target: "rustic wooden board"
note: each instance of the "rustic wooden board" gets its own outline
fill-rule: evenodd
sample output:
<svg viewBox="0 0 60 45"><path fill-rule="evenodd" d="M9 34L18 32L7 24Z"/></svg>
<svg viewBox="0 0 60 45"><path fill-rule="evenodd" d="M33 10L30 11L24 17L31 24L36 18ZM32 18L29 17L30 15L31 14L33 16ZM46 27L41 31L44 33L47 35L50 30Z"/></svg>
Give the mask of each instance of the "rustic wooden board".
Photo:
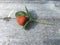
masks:
<svg viewBox="0 0 60 45"><path fill-rule="evenodd" d="M26 2L30 2L27 0L26 1L25 4L22 0L23 3L15 3L17 2L19 1L14 2L14 0L12 0L6 1L8 0L4 1L3 0L1 1L0 2L0 45L60 45L60 22L59 24L60 20L60 13L58 9L58 8L55 7L53 3L53 1L49 2L44 3L46 4L41 4L40 2L38 3L37 1L37 3L33 1L33 3L31 0L30 3L26 3ZM15 18L15 13L16 11L25 10L24 8L25 8L26 5L27 7L31 13L31 15L32 17L38 19L39 20L43 19L41 20L53 23L56 23L58 25L56 26L46 25L42 24L38 24L34 23L30 24L30 25L27 30L24 30L22 26L18 25L15 19L16 17ZM4 20L2 19L5 17L9 15L9 14L13 9L13 13L11 15L12 19L8 22L7 22ZM46 0L42 1L44 2ZM12 3L13 1L14 3ZM55 18L55 22L54 20ZM11 3L8 3L9 2ZM48 20L45 20L46 19Z"/></svg>

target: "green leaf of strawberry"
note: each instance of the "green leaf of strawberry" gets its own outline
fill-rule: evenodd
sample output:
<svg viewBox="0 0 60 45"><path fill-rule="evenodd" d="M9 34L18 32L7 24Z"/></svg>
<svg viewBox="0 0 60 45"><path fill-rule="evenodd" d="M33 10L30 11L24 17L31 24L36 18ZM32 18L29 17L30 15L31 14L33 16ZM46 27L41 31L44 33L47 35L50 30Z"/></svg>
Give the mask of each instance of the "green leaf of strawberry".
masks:
<svg viewBox="0 0 60 45"><path fill-rule="evenodd" d="M26 12L22 11L18 11L18 13L17 11L15 15L16 17L19 16L26 16Z"/></svg>
<svg viewBox="0 0 60 45"><path fill-rule="evenodd" d="M25 5L26 14L29 18L30 16L30 14L26 6Z"/></svg>

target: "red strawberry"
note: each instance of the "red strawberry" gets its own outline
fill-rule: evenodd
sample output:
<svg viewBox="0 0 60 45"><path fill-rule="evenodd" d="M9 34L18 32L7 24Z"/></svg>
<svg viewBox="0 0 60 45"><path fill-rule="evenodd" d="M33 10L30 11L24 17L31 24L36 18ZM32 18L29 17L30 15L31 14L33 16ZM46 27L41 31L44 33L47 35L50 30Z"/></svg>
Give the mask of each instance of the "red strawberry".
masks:
<svg viewBox="0 0 60 45"><path fill-rule="evenodd" d="M19 25L24 25L24 24L26 21L26 17L24 16L18 16L17 15L16 20Z"/></svg>

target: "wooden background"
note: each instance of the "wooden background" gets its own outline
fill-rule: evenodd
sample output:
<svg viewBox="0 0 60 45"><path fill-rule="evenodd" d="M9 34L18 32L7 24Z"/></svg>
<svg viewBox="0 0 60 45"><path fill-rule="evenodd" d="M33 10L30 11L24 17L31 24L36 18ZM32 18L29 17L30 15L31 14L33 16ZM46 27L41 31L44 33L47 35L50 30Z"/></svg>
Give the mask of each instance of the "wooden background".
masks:
<svg viewBox="0 0 60 45"><path fill-rule="evenodd" d="M32 1L28 0L0 0L0 45L60 45L60 12L59 12L60 10L59 7L60 9L59 4L57 8L55 5L57 3L56 0L52 1L52 0L51 1L47 0L30 0ZM42 21L45 21L46 23L46 21L51 23L55 23L58 25L56 26L46 25L42 24L38 24L34 23L30 24L27 30L25 30L21 27L23 26L19 26L16 21L15 18L16 18L15 15L16 12L21 10L25 10L25 6L27 6L27 7L31 13L31 15L32 17ZM12 19L8 22L5 22L7 21L2 19L10 14L9 13L13 10L13 13L11 15ZM59 3L59 0L58 1Z"/></svg>

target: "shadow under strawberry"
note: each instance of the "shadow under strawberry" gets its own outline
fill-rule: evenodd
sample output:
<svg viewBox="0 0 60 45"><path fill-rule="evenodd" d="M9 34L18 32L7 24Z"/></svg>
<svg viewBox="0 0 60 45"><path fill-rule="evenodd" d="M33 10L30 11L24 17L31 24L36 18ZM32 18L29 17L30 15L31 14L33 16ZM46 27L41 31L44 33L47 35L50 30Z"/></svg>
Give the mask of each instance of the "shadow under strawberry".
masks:
<svg viewBox="0 0 60 45"><path fill-rule="evenodd" d="M38 23L32 22L30 22L25 29L27 30L34 29L37 24ZM34 10L30 10L32 11L29 11L30 15L31 18L35 20L37 20L38 17L36 12Z"/></svg>

